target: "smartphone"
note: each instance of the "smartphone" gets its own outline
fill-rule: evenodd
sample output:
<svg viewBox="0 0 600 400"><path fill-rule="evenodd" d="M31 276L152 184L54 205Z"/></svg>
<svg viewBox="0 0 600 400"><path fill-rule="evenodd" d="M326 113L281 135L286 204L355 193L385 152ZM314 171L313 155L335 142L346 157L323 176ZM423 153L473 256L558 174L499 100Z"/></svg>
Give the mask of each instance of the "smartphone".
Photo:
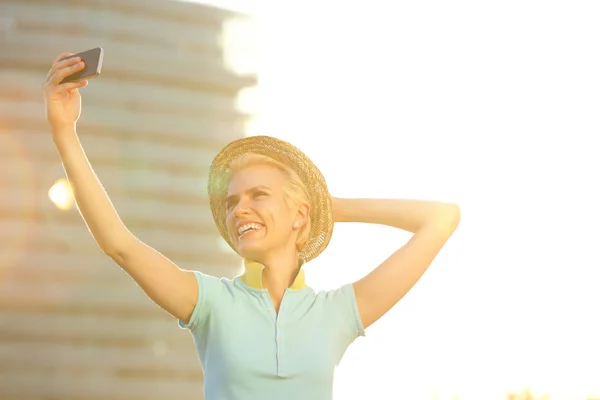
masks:
<svg viewBox="0 0 600 400"><path fill-rule="evenodd" d="M83 69L63 79L61 83L70 82L74 82L86 79L90 79L100 75L103 61L103 49L99 47L66 57L62 59L64 60L75 57L80 57L84 65Z"/></svg>

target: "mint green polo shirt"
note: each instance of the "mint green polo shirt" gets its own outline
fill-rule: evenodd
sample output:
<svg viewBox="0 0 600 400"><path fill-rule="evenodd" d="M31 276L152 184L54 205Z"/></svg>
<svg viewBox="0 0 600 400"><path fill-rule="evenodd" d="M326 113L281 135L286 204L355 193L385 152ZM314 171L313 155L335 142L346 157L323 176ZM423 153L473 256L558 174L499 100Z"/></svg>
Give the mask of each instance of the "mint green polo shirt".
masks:
<svg viewBox="0 0 600 400"><path fill-rule="evenodd" d="M294 283L284 294L278 315L275 311L267 289L262 287L262 265L255 263L246 263L244 274L232 280L210 276L196 271L198 286L198 300L189 322L179 321L180 327L189 329L194 339L198 355L204 370L205 400L332 400L334 371L347 348L357 337L365 334L359 315L353 287L350 283L335 290L316 292L305 284L304 270L300 271Z"/></svg>

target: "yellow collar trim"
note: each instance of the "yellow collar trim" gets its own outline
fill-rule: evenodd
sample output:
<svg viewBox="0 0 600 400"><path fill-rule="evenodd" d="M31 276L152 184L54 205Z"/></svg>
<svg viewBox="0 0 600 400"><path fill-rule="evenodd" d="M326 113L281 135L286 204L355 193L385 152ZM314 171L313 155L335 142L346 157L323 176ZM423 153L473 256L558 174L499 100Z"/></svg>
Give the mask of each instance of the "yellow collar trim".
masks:
<svg viewBox="0 0 600 400"><path fill-rule="evenodd" d="M261 263L245 260L244 260L245 270L244 274L241 276L241 280L248 286L254 289L263 289L262 280L262 274L264 267ZM306 287L305 278L305 272L301 268L295 280L289 289L294 290L298 290L302 289Z"/></svg>

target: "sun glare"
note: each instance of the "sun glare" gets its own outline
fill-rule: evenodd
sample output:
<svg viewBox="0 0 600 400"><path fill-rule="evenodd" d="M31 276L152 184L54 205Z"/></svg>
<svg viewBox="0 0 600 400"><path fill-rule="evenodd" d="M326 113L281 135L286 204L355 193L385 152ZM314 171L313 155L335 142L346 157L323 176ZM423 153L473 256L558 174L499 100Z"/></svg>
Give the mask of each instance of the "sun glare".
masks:
<svg viewBox="0 0 600 400"><path fill-rule="evenodd" d="M539 399L548 394L552 400L583 400L600 396L600 326L595 305L599 304L597 235L592 229L600 223L595 171L600 170L594 146L588 143L600 127L583 112L593 110L590 94L600 92L600 62L591 39L600 35L593 13L544 2L472 3L403 3L376 1L368 6L364 3L296 2L282 0L254 10L252 25L243 17L226 24L223 37L227 65L239 74L258 70L259 86L242 91L235 107L251 116L246 125L246 135L267 134L289 141L306 152L322 170L334 195L350 197L405 197L458 202L463 214L461 226L426 274L400 303L349 348L336 376L336 398L474 400ZM331 288L363 277L409 237L382 226L337 225L329 248L307 267L307 281L317 289ZM577 73L563 77L575 65Z"/></svg>
<svg viewBox="0 0 600 400"><path fill-rule="evenodd" d="M52 185L48 192L49 199L56 207L62 210L68 210L72 208L74 204L74 198L70 187L68 182L64 179L59 179Z"/></svg>
<svg viewBox="0 0 600 400"><path fill-rule="evenodd" d="M353 197L405 197L458 202L463 214L461 226L426 274L404 299L347 350L335 383L338 398L506 400L509 393L519 393L514 399L538 399L548 393L552 400L583 400L600 394L599 340L600 326L594 304L600 303L600 295L591 282L598 282L598 235L592 229L600 223L598 192L591 185L600 166L590 142L600 127L580 110L589 110L591 87L600 90L600 58L584 50L593 47L591 31L600 36L593 14L539 2L494 5L438 2L434 8L430 3L310 3L315 7L283 0L266 7L260 17L260 65L261 113L250 126L254 130L288 140L305 151L322 170L334 195ZM307 268L307 281L316 288L330 288L364 276L408 238L383 227L336 226L330 247ZM574 65L584 69L567 82L564 73ZM524 397L528 387L534 397Z"/></svg>

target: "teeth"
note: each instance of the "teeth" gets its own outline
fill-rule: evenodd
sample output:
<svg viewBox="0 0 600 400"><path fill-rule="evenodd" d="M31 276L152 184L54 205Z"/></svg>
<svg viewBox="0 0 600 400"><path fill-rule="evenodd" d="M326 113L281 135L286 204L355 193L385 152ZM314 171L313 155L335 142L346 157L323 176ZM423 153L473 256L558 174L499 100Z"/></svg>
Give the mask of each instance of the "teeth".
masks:
<svg viewBox="0 0 600 400"><path fill-rule="evenodd" d="M259 224L255 223L249 223L243 225L238 228L238 235L241 235L247 231L252 230L250 229L255 229L257 230L262 228L263 226Z"/></svg>

